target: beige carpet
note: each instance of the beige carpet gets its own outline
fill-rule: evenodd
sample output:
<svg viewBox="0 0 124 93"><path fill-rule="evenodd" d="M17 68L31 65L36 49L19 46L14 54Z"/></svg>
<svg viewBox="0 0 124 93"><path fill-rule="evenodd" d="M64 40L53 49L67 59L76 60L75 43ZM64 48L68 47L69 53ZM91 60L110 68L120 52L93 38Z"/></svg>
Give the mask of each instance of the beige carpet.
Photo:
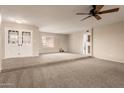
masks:
<svg viewBox="0 0 124 93"><path fill-rule="evenodd" d="M43 54L39 56L35 57L27 57L13 58L4 59L2 62L2 68L3 70L12 69L17 69L15 68L19 69L17 68L27 67L36 66L49 64L64 61L72 60L76 59L80 59L88 57L89 56L79 55L81 54L67 53L52 53L50 54Z"/></svg>
<svg viewBox="0 0 124 93"><path fill-rule="evenodd" d="M49 88L50 87L60 88L62 87L67 88L82 87L80 88L89 87L110 87L108 88L115 87L124 87L124 64L122 63L107 61L94 58L88 58L86 59L78 60L76 61L66 62L59 64L60 63L46 66L48 65L37 67L17 70L3 73L0 73L0 87L45 87Z"/></svg>

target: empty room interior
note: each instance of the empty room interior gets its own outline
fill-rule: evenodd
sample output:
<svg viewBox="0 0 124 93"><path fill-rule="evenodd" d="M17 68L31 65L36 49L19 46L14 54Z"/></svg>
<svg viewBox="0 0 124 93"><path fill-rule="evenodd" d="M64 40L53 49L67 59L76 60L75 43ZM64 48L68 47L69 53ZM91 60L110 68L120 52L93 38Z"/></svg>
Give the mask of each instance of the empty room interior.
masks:
<svg viewBox="0 0 124 93"><path fill-rule="evenodd" d="M124 87L124 5L10 5L1 5L0 8L0 87L3 88L57 88L111 88Z"/></svg>

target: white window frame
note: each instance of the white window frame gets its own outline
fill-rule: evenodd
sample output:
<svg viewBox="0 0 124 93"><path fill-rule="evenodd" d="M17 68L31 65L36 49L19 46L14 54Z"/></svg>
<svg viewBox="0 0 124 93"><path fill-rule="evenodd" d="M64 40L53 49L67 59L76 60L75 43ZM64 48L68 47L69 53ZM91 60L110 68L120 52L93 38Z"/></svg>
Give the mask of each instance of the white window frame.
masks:
<svg viewBox="0 0 124 93"><path fill-rule="evenodd" d="M45 48L54 48L55 46L55 41L54 36L50 36L44 35L42 37L42 46ZM50 38L52 39L49 39ZM50 43L51 43L51 44L50 45Z"/></svg>

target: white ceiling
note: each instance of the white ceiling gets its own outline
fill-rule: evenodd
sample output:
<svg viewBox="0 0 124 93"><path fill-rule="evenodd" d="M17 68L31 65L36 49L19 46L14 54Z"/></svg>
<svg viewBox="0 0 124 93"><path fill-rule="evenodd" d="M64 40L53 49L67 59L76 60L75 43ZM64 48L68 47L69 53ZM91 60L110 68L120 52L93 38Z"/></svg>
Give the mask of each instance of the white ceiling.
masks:
<svg viewBox="0 0 124 93"><path fill-rule="evenodd" d="M91 18L84 21L79 21L83 18L87 16L81 15L83 16L76 15L77 12L90 12L88 11L92 8L91 7L90 5L55 5L30 5L32 6L26 5L14 6L10 5L12 6L0 6L1 10L2 8L3 20L6 21L15 21L11 19L22 19L26 21L25 25L26 24L34 25L39 27L40 31L46 32L59 33L65 33L63 34L70 33L76 31L82 31L88 27L93 26L91 25L97 26L106 24L110 24L116 22L123 21L124 19L124 6L113 6L111 5L107 6L106 4L102 10L114 8L118 7L120 8L119 12L108 14L101 15L102 19L103 20L98 21L94 18Z"/></svg>

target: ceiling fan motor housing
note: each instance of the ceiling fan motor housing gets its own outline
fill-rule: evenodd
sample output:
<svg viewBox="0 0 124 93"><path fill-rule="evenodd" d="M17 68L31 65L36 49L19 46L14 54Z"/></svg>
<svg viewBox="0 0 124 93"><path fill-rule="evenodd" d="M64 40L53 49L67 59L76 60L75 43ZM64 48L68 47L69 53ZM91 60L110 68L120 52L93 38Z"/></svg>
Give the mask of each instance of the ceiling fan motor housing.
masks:
<svg viewBox="0 0 124 93"><path fill-rule="evenodd" d="M97 14L95 12L93 8L90 12L91 15L94 16Z"/></svg>
<svg viewBox="0 0 124 93"><path fill-rule="evenodd" d="M92 5L93 9L91 11L90 9L90 14L93 16L97 15L96 14L96 10L95 12L96 6L97 5Z"/></svg>

